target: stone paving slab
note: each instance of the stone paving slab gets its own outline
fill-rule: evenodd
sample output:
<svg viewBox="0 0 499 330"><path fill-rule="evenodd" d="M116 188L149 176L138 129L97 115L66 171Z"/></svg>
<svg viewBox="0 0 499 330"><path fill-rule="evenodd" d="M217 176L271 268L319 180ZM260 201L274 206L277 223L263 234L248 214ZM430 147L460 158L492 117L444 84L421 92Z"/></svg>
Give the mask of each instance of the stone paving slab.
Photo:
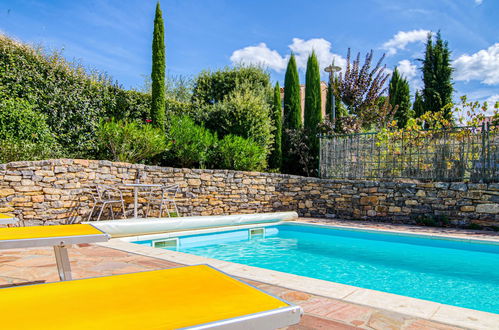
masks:
<svg viewBox="0 0 499 330"><path fill-rule="evenodd" d="M458 327L453 327L440 323L362 305L324 297L318 295L286 288L257 281L244 279L249 283L289 301L301 306L305 313L299 324L288 328L295 330L324 329L434 329L442 330L463 329ZM73 273L75 279L119 274L176 267L182 264L169 261L90 244L82 244L68 249ZM54 256L51 248L35 248L31 249L4 250L0 251L0 286L20 285L34 281L56 282L58 278Z"/></svg>

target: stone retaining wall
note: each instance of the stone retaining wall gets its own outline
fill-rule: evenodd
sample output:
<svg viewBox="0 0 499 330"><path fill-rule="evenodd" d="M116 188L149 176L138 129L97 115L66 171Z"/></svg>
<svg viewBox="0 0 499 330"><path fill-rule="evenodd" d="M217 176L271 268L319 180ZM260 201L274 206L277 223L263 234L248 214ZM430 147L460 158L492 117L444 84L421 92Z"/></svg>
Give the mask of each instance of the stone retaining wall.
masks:
<svg viewBox="0 0 499 330"><path fill-rule="evenodd" d="M412 223L421 218L432 219L438 217L450 219L456 225L467 225L473 223L486 226L499 226L499 184L453 183L413 183L339 180L327 180L269 173L168 168L104 161L59 159L54 160L27 162L16 162L0 165L0 212L12 212L28 224L77 222L87 218L92 204L91 187L97 183L119 186L124 183L133 183L138 169L146 175L142 182L149 183L179 183L182 193L178 200L181 215L208 215L296 210L301 216L330 217ZM127 210L131 211L133 198L131 189L124 189Z"/></svg>

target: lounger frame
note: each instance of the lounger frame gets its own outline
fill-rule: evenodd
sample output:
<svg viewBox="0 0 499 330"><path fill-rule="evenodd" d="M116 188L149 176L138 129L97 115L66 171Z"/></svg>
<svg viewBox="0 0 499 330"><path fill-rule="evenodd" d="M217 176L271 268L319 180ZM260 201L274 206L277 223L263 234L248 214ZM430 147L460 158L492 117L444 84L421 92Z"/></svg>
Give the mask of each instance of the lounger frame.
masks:
<svg viewBox="0 0 499 330"><path fill-rule="evenodd" d="M247 315L219 321L189 327L181 328L187 330L202 330L206 329L235 330L246 330L253 329L257 330L276 329L285 327L299 323L304 310L299 306L293 304L277 296L260 289L257 287L235 277L208 264L203 264L233 279L251 287L289 305L289 306L267 311Z"/></svg>
<svg viewBox="0 0 499 330"><path fill-rule="evenodd" d="M99 229L92 225L90 225L102 233L99 234L75 235L48 237L6 240L0 240L0 249L6 249L27 248L38 247L53 246L59 276L61 280L72 280L71 269L67 248L69 246L73 244L105 242L109 240L110 236L104 233Z"/></svg>

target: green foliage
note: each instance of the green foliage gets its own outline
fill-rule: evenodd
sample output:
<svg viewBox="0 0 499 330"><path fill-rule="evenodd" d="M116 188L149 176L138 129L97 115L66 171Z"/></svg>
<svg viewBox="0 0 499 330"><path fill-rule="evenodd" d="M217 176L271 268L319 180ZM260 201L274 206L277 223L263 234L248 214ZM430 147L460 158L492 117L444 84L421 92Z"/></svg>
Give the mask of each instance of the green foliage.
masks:
<svg viewBox="0 0 499 330"><path fill-rule="evenodd" d="M217 136L202 126L196 124L190 117L185 115L181 116L173 116L169 122L168 136L171 142L171 149L166 155L166 165L190 168L195 167L202 168L211 167L214 151L217 141Z"/></svg>
<svg viewBox="0 0 499 330"><path fill-rule="evenodd" d="M301 106L300 89L299 78L294 54L292 54L289 60L285 76L284 97L283 140L283 164L282 168L285 173L296 174L301 173L296 156L297 155L290 152L291 149L289 132L302 128Z"/></svg>
<svg viewBox="0 0 499 330"><path fill-rule="evenodd" d="M271 169L275 169L279 170L282 165L282 111L281 94L281 90L278 82L276 82L274 89L273 98L272 119L275 129L274 133L273 146L271 153L269 157L269 166Z"/></svg>
<svg viewBox="0 0 499 330"><path fill-rule="evenodd" d="M122 162L137 163L151 158L165 151L168 145L162 129L153 126L149 124L139 124L135 122L119 121L113 119L109 121L101 121L96 134L98 146L105 159Z"/></svg>
<svg viewBox="0 0 499 330"><path fill-rule="evenodd" d="M286 129L297 129L302 127L301 105L300 90L300 86L299 79L296 62L294 55L293 53L289 60L285 76L284 97L284 118L283 127Z"/></svg>
<svg viewBox="0 0 499 330"><path fill-rule="evenodd" d="M251 139L245 139L239 136L229 134L219 141L217 154L219 160L219 164L222 168L246 171L260 171L265 169L266 165L266 150Z"/></svg>
<svg viewBox="0 0 499 330"><path fill-rule="evenodd" d="M46 118L43 114L35 112L32 106L29 102L19 99L8 99L0 95L0 163L22 160L34 160L57 157L61 155L59 146L46 122Z"/></svg>
<svg viewBox="0 0 499 330"><path fill-rule="evenodd" d="M306 73L305 94L304 117L304 127L307 134L312 161L311 167L318 168L319 164L320 141L317 136L318 132L318 125L322 122L321 89L319 65L315 52L312 52L308 59Z"/></svg>
<svg viewBox="0 0 499 330"><path fill-rule="evenodd" d="M267 95L260 89L254 89L248 85L242 85L238 88L227 95L223 101L207 108L208 112L208 117L206 123L206 127L217 133L222 138L227 135L231 134L240 136L244 138L251 138L259 145L267 150L270 146L272 142L272 134L273 126L270 118L271 108L267 100Z"/></svg>
<svg viewBox="0 0 499 330"><path fill-rule="evenodd" d="M398 128L404 128L406 125L408 120L413 117L413 112L411 108L409 85L407 80L400 75L397 68L393 72L392 77L389 84L389 101L393 109L395 109L394 118L397 122Z"/></svg>
<svg viewBox="0 0 499 330"><path fill-rule="evenodd" d="M152 123L157 127L163 128L165 123L165 73L166 67L164 35L164 24L161 9L158 1L156 8L154 23L154 27L152 49L152 69L151 74L152 88L151 115Z"/></svg>
<svg viewBox="0 0 499 330"><path fill-rule="evenodd" d="M136 119L144 120L148 117L150 105L150 95L133 91L127 91L112 83L110 77L94 72L86 72L81 65L65 61L60 53L46 53L41 49L35 49L12 40L0 34L0 92L12 98L18 98L28 101L33 107L34 111L45 115L46 121L52 132L57 132L55 138L67 155L73 157L96 158L97 154L95 139L95 133L101 118L110 117Z"/></svg>
<svg viewBox="0 0 499 330"><path fill-rule="evenodd" d="M417 118L421 117L426 111L425 112L425 107L422 95L421 94L419 91L416 91L415 95L415 99L413 105L413 107L414 117Z"/></svg>
<svg viewBox="0 0 499 330"><path fill-rule="evenodd" d="M295 167L295 171L293 174L309 176L317 176L317 172L318 168L315 162L315 158L310 148L310 137L304 128L297 129L289 129L285 131L289 137L289 152L291 156L296 160Z"/></svg>
<svg viewBox="0 0 499 330"><path fill-rule="evenodd" d="M426 44L425 57L422 61L423 84L424 83L423 95L425 111L438 112L448 104L452 103L453 86L452 79L452 74L453 70L450 58L451 53L448 47L448 43L442 40L440 32L437 32L435 44L432 35L429 33ZM448 120L452 119L450 112L446 111L445 116Z"/></svg>
<svg viewBox="0 0 499 330"><path fill-rule="evenodd" d="M442 215L443 216L430 215L426 216L422 216L416 219L416 223L419 225L431 227L447 227L451 224L448 218L449 217Z"/></svg>
<svg viewBox="0 0 499 330"><path fill-rule="evenodd" d="M249 86L253 89L264 90L268 91L271 87L269 74L259 67L251 66L239 66L232 68L226 68L214 72L208 71L201 72L195 81L192 99L194 104L201 108L207 105L212 105L222 101L230 94L242 85Z"/></svg>

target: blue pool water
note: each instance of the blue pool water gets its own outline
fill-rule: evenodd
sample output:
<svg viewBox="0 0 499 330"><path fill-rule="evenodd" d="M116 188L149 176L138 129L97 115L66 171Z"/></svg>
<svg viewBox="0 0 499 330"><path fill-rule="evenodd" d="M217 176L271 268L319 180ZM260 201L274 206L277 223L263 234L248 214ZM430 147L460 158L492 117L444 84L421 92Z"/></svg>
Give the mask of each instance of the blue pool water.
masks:
<svg viewBox="0 0 499 330"><path fill-rule="evenodd" d="M470 243L466 242L347 230L323 227L293 224L284 224L266 228L264 235L250 236L247 229L210 234L180 237L178 247L173 249L182 252L320 279L453 305L495 313L499 313L499 245ZM135 243L151 245L151 241L141 241Z"/></svg>

